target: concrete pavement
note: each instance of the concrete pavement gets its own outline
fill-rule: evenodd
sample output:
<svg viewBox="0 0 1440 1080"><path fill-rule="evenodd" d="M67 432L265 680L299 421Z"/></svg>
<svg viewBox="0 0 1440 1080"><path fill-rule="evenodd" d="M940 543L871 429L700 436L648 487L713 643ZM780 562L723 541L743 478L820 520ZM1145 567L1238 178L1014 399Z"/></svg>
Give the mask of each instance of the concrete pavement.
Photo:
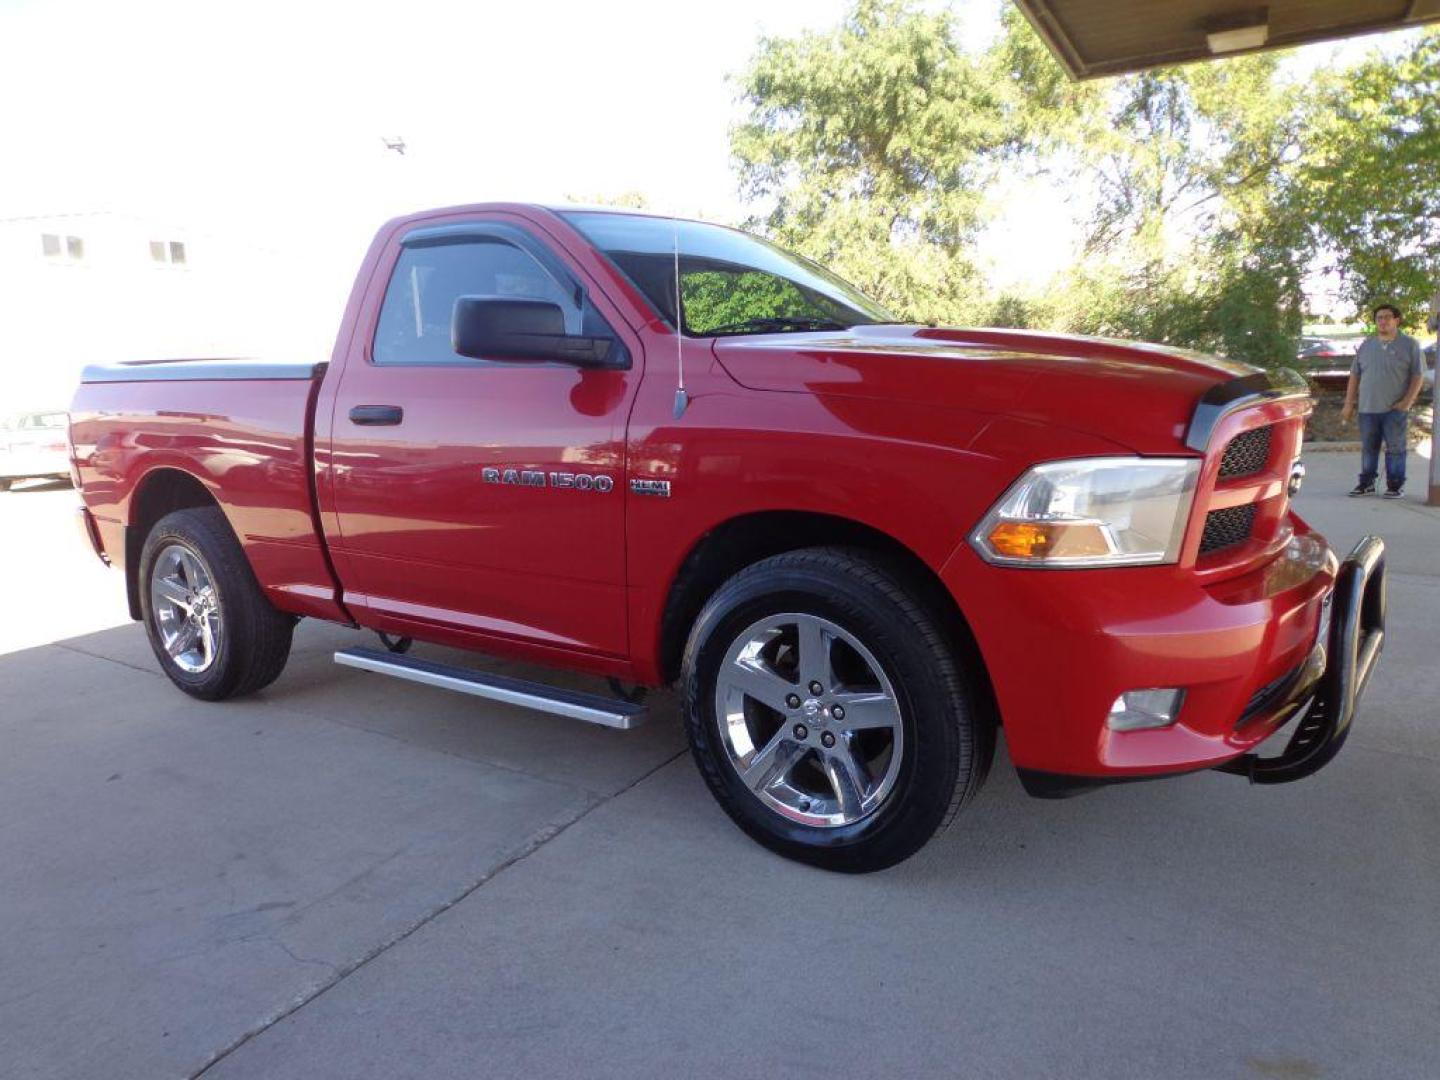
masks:
<svg viewBox="0 0 1440 1080"><path fill-rule="evenodd" d="M305 623L289 670L273 688L248 701L206 706L183 697L158 675L138 627L126 626L0 656L0 1077L205 1077L756 1076L1434 1077L1440 1054L1440 857L1435 844L1440 807L1440 512L1407 503L1344 499L1355 469L1350 455L1315 455L1299 510L1344 551L1369 530L1390 541L1391 639L1349 746L1320 777L1269 790L1216 774L1114 788L1059 804L1026 799L1002 756L988 787L949 832L896 870L859 879L826 874L777 859L742 836L714 805L686 756L672 699L659 697L652 726L630 734L593 728L335 668L328 652L361 636ZM82 556L35 553L49 573Z"/></svg>
<svg viewBox="0 0 1440 1080"><path fill-rule="evenodd" d="M27 482L8 493L0 493L0 617L0 655L30 646L63 640L128 623L128 612L123 592L115 589L116 576L90 554L81 537L74 521L78 498L67 482Z"/></svg>

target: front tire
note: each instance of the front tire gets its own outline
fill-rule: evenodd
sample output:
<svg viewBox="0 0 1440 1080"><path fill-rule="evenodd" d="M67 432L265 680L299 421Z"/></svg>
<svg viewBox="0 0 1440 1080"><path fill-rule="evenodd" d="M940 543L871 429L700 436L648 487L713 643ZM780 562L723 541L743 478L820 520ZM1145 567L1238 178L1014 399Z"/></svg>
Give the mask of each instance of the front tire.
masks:
<svg viewBox="0 0 1440 1080"><path fill-rule="evenodd" d="M892 866L919 850L979 790L993 755L993 729L978 713L954 642L905 577L865 552L822 548L785 553L749 566L721 586L703 609L690 634L683 665L683 708L693 757L718 803L749 836L788 858L842 872L869 872Z"/></svg>
<svg viewBox="0 0 1440 1080"><path fill-rule="evenodd" d="M295 619L275 609L265 597L225 517L216 506L175 511L158 521L144 542L139 571L142 617L150 643L163 672L183 691L197 698L213 701L254 692L272 683L286 667Z"/></svg>

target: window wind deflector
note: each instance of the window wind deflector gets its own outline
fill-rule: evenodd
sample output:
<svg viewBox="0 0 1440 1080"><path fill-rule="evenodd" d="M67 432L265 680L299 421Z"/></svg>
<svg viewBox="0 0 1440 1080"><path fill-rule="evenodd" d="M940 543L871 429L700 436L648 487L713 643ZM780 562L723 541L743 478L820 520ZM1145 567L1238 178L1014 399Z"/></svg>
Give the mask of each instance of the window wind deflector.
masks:
<svg viewBox="0 0 1440 1080"><path fill-rule="evenodd" d="M492 242L505 243L519 248L534 258L564 287L568 289L577 307L585 305L588 297L585 287L553 254L524 230L506 223L490 221L467 221L413 228L399 238L401 248L413 248L471 242Z"/></svg>

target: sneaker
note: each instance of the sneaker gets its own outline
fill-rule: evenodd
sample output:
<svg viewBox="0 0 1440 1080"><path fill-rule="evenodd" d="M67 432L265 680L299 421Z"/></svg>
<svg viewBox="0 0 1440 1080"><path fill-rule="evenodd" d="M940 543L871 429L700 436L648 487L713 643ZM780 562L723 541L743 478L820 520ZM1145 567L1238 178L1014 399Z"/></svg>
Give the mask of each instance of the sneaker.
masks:
<svg viewBox="0 0 1440 1080"><path fill-rule="evenodd" d="M1374 495L1376 492L1376 486L1373 484L1358 484L1347 494L1351 497Z"/></svg>
<svg viewBox="0 0 1440 1080"><path fill-rule="evenodd" d="M1399 487L1394 488L1389 488L1383 493L1383 497L1389 499L1398 499L1403 498L1403 488Z"/></svg>

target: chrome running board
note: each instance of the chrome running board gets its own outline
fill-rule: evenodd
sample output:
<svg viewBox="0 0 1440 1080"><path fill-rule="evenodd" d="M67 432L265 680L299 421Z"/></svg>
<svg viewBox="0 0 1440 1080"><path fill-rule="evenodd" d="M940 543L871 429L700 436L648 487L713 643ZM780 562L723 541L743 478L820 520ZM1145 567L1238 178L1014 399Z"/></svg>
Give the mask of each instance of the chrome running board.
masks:
<svg viewBox="0 0 1440 1080"><path fill-rule="evenodd" d="M498 675L484 674L456 666L364 648L354 648L335 652L334 659L339 664L512 705L533 709L617 729L633 729L649 718L646 706L587 692L569 690Z"/></svg>

